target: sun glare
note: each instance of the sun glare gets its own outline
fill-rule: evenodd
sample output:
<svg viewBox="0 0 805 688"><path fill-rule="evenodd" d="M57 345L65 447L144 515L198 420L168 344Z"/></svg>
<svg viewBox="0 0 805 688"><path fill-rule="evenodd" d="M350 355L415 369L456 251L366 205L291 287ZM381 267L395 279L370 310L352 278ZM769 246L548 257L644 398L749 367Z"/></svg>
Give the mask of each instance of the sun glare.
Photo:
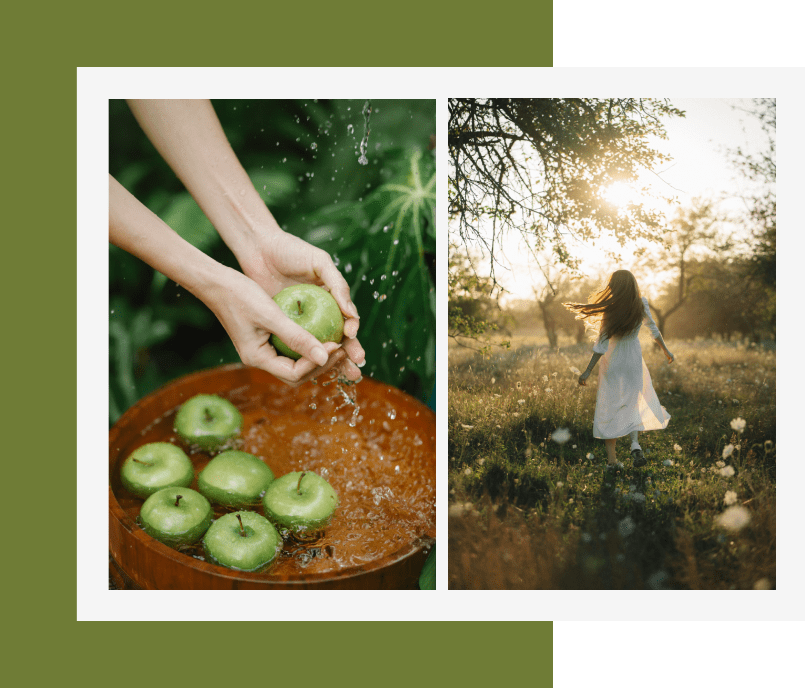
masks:
<svg viewBox="0 0 805 688"><path fill-rule="evenodd" d="M622 182L615 182L604 189L602 195L608 202L620 208L623 208L630 204L639 202L641 197L640 193L629 184Z"/></svg>

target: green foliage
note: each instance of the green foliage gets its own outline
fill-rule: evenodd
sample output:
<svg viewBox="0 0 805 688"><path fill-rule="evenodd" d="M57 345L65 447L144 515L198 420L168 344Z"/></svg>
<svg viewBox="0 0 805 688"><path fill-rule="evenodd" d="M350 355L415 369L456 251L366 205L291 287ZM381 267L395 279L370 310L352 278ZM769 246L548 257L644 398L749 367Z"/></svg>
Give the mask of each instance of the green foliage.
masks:
<svg viewBox="0 0 805 688"><path fill-rule="evenodd" d="M368 165L358 165L359 146L367 126L361 111L365 101L214 101L214 106L234 151L281 227L329 251L347 280L362 318L360 336L368 357L363 372L427 400L435 382L435 162L427 148L435 127L435 101L373 101L367 150ZM199 369L240 360L230 340L212 313L197 299L137 259L110 244L110 424L134 402L170 380ZM205 216L146 138L123 101L110 101L110 173L185 239L226 266L238 268L237 262Z"/></svg>

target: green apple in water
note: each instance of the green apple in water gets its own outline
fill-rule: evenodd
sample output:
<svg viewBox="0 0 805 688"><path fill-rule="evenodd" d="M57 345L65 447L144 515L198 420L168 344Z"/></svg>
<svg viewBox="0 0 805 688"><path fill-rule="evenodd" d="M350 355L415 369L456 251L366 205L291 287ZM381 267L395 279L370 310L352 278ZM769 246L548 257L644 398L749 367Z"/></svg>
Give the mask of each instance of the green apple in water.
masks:
<svg viewBox="0 0 805 688"><path fill-rule="evenodd" d="M126 489L133 494L144 499L161 489L174 486L185 487L190 485L194 476L193 465L183 450L173 444L161 442L155 442L138 447L122 464L120 472L121 481Z"/></svg>
<svg viewBox="0 0 805 688"><path fill-rule="evenodd" d="M279 526L300 534L322 528L329 520L339 503L337 494L325 479L312 472L292 472L272 481L263 498L264 512L269 519Z"/></svg>
<svg viewBox="0 0 805 688"><path fill-rule="evenodd" d="M322 343L331 342L340 343L343 338L344 318L338 305L333 296L323 288L310 284L299 284L283 289L273 298L285 315L316 337ZM302 356L291 349L278 337L272 334L270 342L280 355L297 360Z"/></svg>
<svg viewBox="0 0 805 688"><path fill-rule="evenodd" d="M141 508L139 520L145 532L161 542L173 547L195 543L200 539L211 525L213 518L213 510L208 500L202 495L194 490L184 487L169 487L156 492L146 499Z"/></svg>
<svg viewBox="0 0 805 688"><path fill-rule="evenodd" d="M213 458L200 473L198 479L198 490L212 502L227 506L242 506L258 503L261 497L274 478L272 470L258 457L242 451L230 450L222 453Z"/></svg>
<svg viewBox="0 0 805 688"><path fill-rule="evenodd" d="M237 408L230 402L216 395L201 394L193 397L184 403L177 413L174 422L174 430L187 445L198 447L205 451L213 451L223 448L240 433L244 421Z"/></svg>
<svg viewBox="0 0 805 688"><path fill-rule="evenodd" d="M274 559L282 547L282 539L272 524L262 516L252 511L243 511L224 515L215 521L204 536L203 545L208 557L217 563L230 568L245 571L253 571L264 567Z"/></svg>

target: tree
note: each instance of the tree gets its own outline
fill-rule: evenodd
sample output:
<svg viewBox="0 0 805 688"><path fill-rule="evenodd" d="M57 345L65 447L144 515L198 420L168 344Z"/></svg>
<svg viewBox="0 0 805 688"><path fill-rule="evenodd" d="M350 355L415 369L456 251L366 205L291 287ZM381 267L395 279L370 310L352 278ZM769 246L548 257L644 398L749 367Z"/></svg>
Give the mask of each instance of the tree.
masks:
<svg viewBox="0 0 805 688"><path fill-rule="evenodd" d="M675 217L671 220L669 229L665 237L665 249L661 252L653 252L647 255L645 260L651 263L651 269L655 274L670 271L674 273L673 286L668 292L667 298L663 299L664 305L661 309L656 301L651 306L657 317L657 324L661 332L665 332L666 320L684 305L690 294L693 281L702 277L704 273L697 269L698 263L694 254L696 249L710 251L729 248L729 244L720 244L717 229L718 219L710 202L702 199L695 199L690 207L679 209Z"/></svg>
<svg viewBox="0 0 805 688"><path fill-rule="evenodd" d="M753 256L751 263L752 273L761 280L772 292L776 285L776 99L755 99L751 107L744 111L759 121L766 138L766 149L758 153L750 153L739 147L728 152L729 157L737 169L750 184L750 188L744 197L748 212L744 224L749 228L751 235L750 247Z"/></svg>
<svg viewBox="0 0 805 688"><path fill-rule="evenodd" d="M448 247L448 336L461 346L475 350L484 355L489 353L491 346L487 336L505 329L506 321L494 296L496 290L491 278L479 276L474 269L472 261L452 243ZM500 344L507 349L510 345L507 340Z"/></svg>
<svg viewBox="0 0 805 688"><path fill-rule="evenodd" d="M504 231L515 230L530 238L537 251L549 244L560 263L573 269L577 264L565 243L570 236L589 242L607 233L615 236L622 245L628 238L658 240L663 216L636 203L620 210L607 201L601 192L614 182L634 183L642 169L653 171L657 164L669 159L652 146L651 137L666 138L663 118L685 115L666 101L650 99L449 99L448 142L449 170L448 191L450 220L464 247L477 242L485 248L494 281L495 250Z"/></svg>

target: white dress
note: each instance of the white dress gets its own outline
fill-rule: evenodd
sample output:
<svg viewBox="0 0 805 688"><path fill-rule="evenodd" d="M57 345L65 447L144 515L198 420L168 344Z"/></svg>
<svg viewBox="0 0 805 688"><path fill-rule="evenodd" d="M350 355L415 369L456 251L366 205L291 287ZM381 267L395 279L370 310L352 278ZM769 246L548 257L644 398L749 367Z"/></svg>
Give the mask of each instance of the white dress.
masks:
<svg viewBox="0 0 805 688"><path fill-rule="evenodd" d="M642 348L638 337L640 329L639 325L632 334L613 339L610 346L609 338L601 335L593 348L594 352L603 354L599 364L599 378L593 432L594 437L601 439L611 439L624 436L635 430L640 431L665 429L671 417L660 403L652 385L651 378L642 356ZM643 297L644 318L642 323L647 325L653 337L658 337L660 333L651 315L647 300Z"/></svg>

